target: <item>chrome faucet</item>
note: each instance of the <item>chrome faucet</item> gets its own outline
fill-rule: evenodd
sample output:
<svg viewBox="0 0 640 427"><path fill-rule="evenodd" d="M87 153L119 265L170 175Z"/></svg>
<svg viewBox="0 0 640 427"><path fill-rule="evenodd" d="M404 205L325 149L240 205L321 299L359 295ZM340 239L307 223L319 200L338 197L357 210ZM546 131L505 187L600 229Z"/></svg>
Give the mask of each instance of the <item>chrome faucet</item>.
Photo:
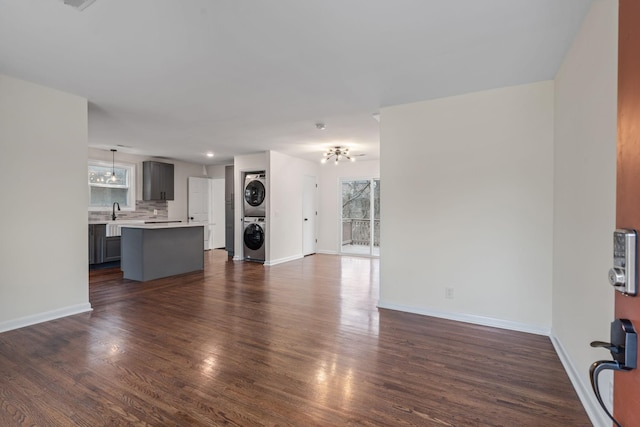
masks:
<svg viewBox="0 0 640 427"><path fill-rule="evenodd" d="M112 220L114 220L115 221L117 217L115 212L116 204L117 206L118 211L121 211L120 206L118 202L114 202L113 205L112 216Z"/></svg>

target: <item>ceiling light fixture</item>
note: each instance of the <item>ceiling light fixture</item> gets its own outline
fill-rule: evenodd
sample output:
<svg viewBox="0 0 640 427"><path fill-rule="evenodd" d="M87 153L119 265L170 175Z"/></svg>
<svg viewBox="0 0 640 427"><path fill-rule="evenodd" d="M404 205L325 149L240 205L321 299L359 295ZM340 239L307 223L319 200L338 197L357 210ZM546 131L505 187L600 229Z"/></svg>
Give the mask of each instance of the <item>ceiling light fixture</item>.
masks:
<svg viewBox="0 0 640 427"><path fill-rule="evenodd" d="M214 153L212 152L208 152L207 151L206 156L210 158L214 157Z"/></svg>
<svg viewBox="0 0 640 427"><path fill-rule="evenodd" d="M116 181L115 170L115 152L118 150L114 149L111 149L112 155L112 174L110 180L110 181L114 182Z"/></svg>
<svg viewBox="0 0 640 427"><path fill-rule="evenodd" d="M326 128L325 124L320 122L318 123L316 123L316 128L319 130L325 130Z"/></svg>
<svg viewBox="0 0 640 427"><path fill-rule="evenodd" d="M86 8L96 1L94 0L63 0L64 4L72 7L80 11L84 10Z"/></svg>
<svg viewBox="0 0 640 427"><path fill-rule="evenodd" d="M333 158L335 166L339 161L345 159L354 162L355 158L350 155L347 147L336 146L329 149L324 153L324 157L321 159L321 163L325 163Z"/></svg>

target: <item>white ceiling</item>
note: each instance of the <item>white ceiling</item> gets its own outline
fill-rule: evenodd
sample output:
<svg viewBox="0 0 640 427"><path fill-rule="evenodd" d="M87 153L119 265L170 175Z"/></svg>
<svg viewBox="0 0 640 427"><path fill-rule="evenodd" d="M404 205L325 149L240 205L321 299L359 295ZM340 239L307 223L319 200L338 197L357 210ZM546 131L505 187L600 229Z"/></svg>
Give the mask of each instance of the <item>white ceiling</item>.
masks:
<svg viewBox="0 0 640 427"><path fill-rule="evenodd" d="M350 146L353 154L365 154L364 159L379 159L379 125L371 116L382 107L553 78L592 0L98 0L81 12L59 0L0 0L0 73L76 94L89 99L89 146L208 164L230 163L233 155L272 150L308 159L318 159L327 147L340 144ZM327 124L323 132L315 128L317 121ZM208 150L217 154L212 160L204 156Z"/></svg>

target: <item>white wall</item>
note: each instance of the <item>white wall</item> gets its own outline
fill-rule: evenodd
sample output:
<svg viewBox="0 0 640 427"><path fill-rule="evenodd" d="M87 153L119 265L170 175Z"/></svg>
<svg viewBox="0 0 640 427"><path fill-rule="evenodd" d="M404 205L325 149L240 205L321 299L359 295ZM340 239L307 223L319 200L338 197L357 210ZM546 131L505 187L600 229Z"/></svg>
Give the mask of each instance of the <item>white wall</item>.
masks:
<svg viewBox="0 0 640 427"><path fill-rule="evenodd" d="M174 201L167 201L168 214L168 218L177 220L186 221L188 218L188 207L187 203L188 195L188 177L205 177L206 168L203 169L203 165L179 161L175 160L130 154L119 151L115 153L115 162L131 163L136 165L136 199L141 201L143 195L142 191L143 173L142 161L151 160L174 164ZM88 158L95 160L112 161L112 155L111 151L89 148Z"/></svg>
<svg viewBox="0 0 640 427"><path fill-rule="evenodd" d="M553 335L556 346L595 425L610 425L592 396L588 376L588 367L595 360L609 358L608 352L588 347L591 340L609 340L609 323L614 319L614 292L608 284L606 275L612 261L612 232L615 227L616 186L617 66L617 1L605 0L594 3L555 80L555 159L553 311ZM601 389L608 403L609 388L603 374Z"/></svg>
<svg viewBox="0 0 640 427"><path fill-rule="evenodd" d="M225 171L226 165L211 165L206 167L207 173L207 175L211 178L217 179L220 178L224 179L225 177Z"/></svg>
<svg viewBox="0 0 640 427"><path fill-rule="evenodd" d="M553 162L553 82L542 82L381 109L381 219L381 279L380 306L548 334L551 326ZM445 299L446 287L454 288L454 299Z"/></svg>
<svg viewBox="0 0 640 427"><path fill-rule="evenodd" d="M0 158L0 197L3 201L0 228L0 331L6 330L89 310L87 264L88 260L87 233L87 103L86 99L0 75L0 143L3 149Z"/></svg>
<svg viewBox="0 0 640 427"><path fill-rule="evenodd" d="M319 164L273 151L269 151L270 172L269 185L269 196L268 233L269 256L265 265L271 265L303 257L303 213L304 175L313 176L317 179L319 172Z"/></svg>
<svg viewBox="0 0 640 427"><path fill-rule="evenodd" d="M320 166L319 193L318 244L317 248L319 253L337 254L340 249L340 231L339 227L341 203L341 196L339 183L342 178L349 179L361 179L380 178L380 163L377 159L369 161L344 162L337 165L327 163ZM381 181L381 204L385 204L384 191L385 183ZM384 220L382 220L380 225L384 227Z"/></svg>

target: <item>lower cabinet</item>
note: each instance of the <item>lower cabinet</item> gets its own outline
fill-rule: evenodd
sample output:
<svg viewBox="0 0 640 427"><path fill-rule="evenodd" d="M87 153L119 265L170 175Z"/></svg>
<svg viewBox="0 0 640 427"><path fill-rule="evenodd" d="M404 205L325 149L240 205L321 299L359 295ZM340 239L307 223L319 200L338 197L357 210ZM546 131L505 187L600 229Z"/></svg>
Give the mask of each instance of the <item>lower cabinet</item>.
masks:
<svg viewBox="0 0 640 427"><path fill-rule="evenodd" d="M115 261L119 261L121 256L121 236L106 237L106 224L90 224L88 232L89 242L89 265L98 264Z"/></svg>
<svg viewBox="0 0 640 427"><path fill-rule="evenodd" d="M88 257L89 265L96 264L96 244L95 229L95 225L89 223L88 230Z"/></svg>
<svg viewBox="0 0 640 427"><path fill-rule="evenodd" d="M121 236L114 236L112 237L105 237L104 246L104 255L103 262L119 261L121 256Z"/></svg>

